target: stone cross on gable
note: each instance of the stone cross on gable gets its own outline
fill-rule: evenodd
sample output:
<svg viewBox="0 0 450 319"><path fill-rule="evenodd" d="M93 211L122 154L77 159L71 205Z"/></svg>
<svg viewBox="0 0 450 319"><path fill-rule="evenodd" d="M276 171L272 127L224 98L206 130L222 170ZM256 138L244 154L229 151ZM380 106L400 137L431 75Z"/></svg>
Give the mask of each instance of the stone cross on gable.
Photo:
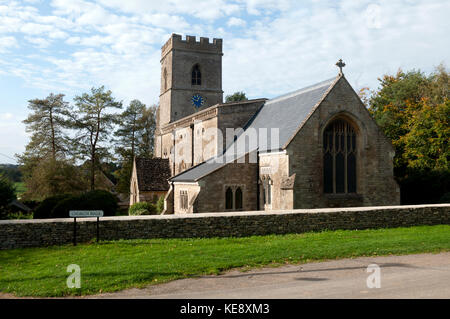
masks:
<svg viewBox="0 0 450 319"><path fill-rule="evenodd" d="M342 74L343 74L342 70L343 66L344 68L346 64L341 60L343 59L339 59L339 60L336 64L336 66L338 66L340 70L339 73Z"/></svg>

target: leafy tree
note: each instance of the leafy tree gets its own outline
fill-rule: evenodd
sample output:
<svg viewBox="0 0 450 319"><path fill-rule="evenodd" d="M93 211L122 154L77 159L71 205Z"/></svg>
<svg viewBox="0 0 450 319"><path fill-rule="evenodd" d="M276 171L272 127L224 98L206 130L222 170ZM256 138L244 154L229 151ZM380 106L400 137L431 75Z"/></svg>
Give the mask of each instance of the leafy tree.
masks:
<svg viewBox="0 0 450 319"><path fill-rule="evenodd" d="M72 144L78 155L82 159L88 159L90 163L90 189L95 190L95 172L99 163L110 155L107 143L110 139L110 134L113 130L113 126L117 121L117 115L112 113L108 113L108 109L118 109L122 108L122 103L115 100L110 90L105 91L104 85L98 88L93 87L89 93L84 93L74 98L76 109L70 112L70 127L74 129L76 135L72 140Z"/></svg>
<svg viewBox="0 0 450 319"><path fill-rule="evenodd" d="M2 174L8 178L11 182L21 182L22 180L22 175L17 165L3 164L4 165L0 165L0 174Z"/></svg>
<svg viewBox="0 0 450 319"><path fill-rule="evenodd" d="M50 159L41 160L34 168L26 181L27 192L22 197L29 200L42 200L48 197L68 193L80 193L84 191L88 188L88 184L82 173L80 168L68 161L62 160L54 160L50 158Z"/></svg>
<svg viewBox="0 0 450 319"><path fill-rule="evenodd" d="M6 217L6 213L7 207L12 201L16 199L15 190L14 186L8 178L2 174L0 174L0 218L2 219Z"/></svg>
<svg viewBox="0 0 450 319"><path fill-rule="evenodd" d="M396 152L394 160L394 169L395 175L401 186L402 203L415 203L438 202L445 199L449 191L449 184L445 182L450 174L450 151L449 147L450 135L450 103L449 99L450 91L450 79L449 74L443 65L439 65L433 73L428 76L419 71L404 72L400 70L395 76L385 75L380 81L381 85L378 91L372 92L371 96L367 99L370 111L381 128L391 140ZM366 91L359 94L367 98Z"/></svg>
<svg viewBox="0 0 450 319"><path fill-rule="evenodd" d="M248 99L243 91L238 91L240 92L236 92L231 95L227 95L225 98L225 102L227 103L232 102L245 101L249 100Z"/></svg>

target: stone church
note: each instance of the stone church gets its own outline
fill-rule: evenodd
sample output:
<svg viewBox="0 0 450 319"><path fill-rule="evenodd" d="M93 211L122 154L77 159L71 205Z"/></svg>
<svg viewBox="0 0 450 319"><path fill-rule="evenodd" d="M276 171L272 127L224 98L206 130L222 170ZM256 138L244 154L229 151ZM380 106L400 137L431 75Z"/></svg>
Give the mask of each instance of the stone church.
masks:
<svg viewBox="0 0 450 319"><path fill-rule="evenodd" d="M393 162L394 150L390 141L379 128L362 102L344 76L342 70L344 63L338 61L340 71L336 77L272 99L257 99L223 104L222 77L222 40L195 37L172 34L171 38L163 45L161 53L161 88L155 136L155 158L143 165L136 158L132 176L130 203L146 199L145 194L152 194L151 186L140 192L138 177L142 180L154 181L165 195L165 214L188 214L192 213L361 206L399 205L401 192L393 176Z"/></svg>

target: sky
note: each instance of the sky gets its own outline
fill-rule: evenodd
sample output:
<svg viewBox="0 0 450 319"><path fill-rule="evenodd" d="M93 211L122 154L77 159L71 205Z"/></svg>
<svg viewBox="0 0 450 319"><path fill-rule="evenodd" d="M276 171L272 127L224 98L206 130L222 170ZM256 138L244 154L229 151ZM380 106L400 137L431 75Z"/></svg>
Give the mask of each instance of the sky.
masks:
<svg viewBox="0 0 450 319"><path fill-rule="evenodd" d="M442 62L448 67L450 58L450 0L390 0L386 1L350 0L157 0L50 0L28 0L18 1L0 0L0 163L16 163L14 154L23 152L29 140L23 121L28 115L28 99L44 98L50 93L63 93L68 101L94 87L105 85L125 106L135 98L148 105L158 103L160 80L160 49L173 33L205 37L223 39L223 89L225 95L244 90L249 98L272 98L333 77L339 72L335 64L341 57L346 64L344 74L356 91L365 86L375 90L378 86L378 78L385 74L395 74L399 68L406 70L418 69L429 74Z"/></svg>

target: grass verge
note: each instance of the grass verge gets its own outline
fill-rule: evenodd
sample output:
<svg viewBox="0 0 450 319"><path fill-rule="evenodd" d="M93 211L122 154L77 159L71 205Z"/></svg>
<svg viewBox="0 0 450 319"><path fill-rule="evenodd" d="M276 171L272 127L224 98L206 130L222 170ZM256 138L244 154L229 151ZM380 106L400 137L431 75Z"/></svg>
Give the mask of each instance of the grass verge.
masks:
<svg viewBox="0 0 450 319"><path fill-rule="evenodd" d="M50 296L83 295L117 291L132 287L140 287L182 278L211 274L218 274L225 270L241 267L250 268L273 264L297 263L363 256L398 255L431 252L450 251L450 225L439 225L389 229L342 231L327 231L315 233L261 236L238 238L184 239L161 239L106 241L75 246L58 246L43 248L31 248L0 251L0 291L13 293L19 296ZM81 269L81 288L69 289L66 284L67 274L67 266L71 264L78 264Z"/></svg>

